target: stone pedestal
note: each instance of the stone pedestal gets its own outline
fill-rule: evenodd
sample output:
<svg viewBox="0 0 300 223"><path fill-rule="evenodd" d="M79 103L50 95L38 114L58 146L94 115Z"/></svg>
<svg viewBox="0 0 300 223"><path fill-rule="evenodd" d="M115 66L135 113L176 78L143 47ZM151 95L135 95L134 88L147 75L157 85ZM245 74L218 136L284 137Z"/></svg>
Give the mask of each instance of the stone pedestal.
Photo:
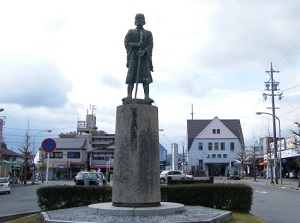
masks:
<svg viewBox="0 0 300 223"><path fill-rule="evenodd" d="M160 190L160 184L159 177L160 173L159 158L158 110L156 106L141 104L126 104L117 107L116 122L116 133L114 159L114 181L112 195L112 205L116 207L153 207L160 206L161 197Z"/></svg>

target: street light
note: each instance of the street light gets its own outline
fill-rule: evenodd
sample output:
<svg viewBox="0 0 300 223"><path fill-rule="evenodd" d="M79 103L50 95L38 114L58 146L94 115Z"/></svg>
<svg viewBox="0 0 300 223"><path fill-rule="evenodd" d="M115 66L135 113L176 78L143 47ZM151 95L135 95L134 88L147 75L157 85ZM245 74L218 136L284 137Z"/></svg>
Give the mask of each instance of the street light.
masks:
<svg viewBox="0 0 300 223"><path fill-rule="evenodd" d="M280 183L282 186L282 169L281 154L281 130L280 119L275 115L274 117L278 120L279 134L279 145L280 153L279 151L280 161ZM264 114L273 116L272 114L265 112L256 112L257 116L258 115ZM275 158L276 157L274 154L274 163L277 167L277 164ZM278 143L274 141L274 149L275 147L275 143Z"/></svg>
<svg viewBox="0 0 300 223"><path fill-rule="evenodd" d="M35 134L34 137L33 150L33 155L35 152L35 139L37 135L43 132L48 132L49 133L53 131L51 130L45 130L41 131Z"/></svg>

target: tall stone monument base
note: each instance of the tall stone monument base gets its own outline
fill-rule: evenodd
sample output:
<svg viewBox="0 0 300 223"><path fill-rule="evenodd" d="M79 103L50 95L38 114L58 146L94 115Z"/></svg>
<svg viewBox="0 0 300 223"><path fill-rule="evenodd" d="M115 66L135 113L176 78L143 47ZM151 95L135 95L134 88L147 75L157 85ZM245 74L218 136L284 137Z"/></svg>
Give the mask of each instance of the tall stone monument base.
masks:
<svg viewBox="0 0 300 223"><path fill-rule="evenodd" d="M159 157L159 145L158 108L154 106L145 104L126 104L117 107L116 121L116 125L114 161L114 179L112 191L112 205L116 207L155 207L160 206L161 197L160 188L160 182L159 178L160 174Z"/></svg>
<svg viewBox="0 0 300 223"><path fill-rule="evenodd" d="M125 104L117 107L116 122L116 133L114 157L114 178L112 190L112 202L94 204L87 206L97 214L113 216L143 216L147 217L152 216L163 216L176 214L185 212L185 206L179 203L165 202L161 202L160 184L159 145L158 108L151 105L151 102L140 99L133 101L125 101ZM152 222L150 218L148 222Z"/></svg>

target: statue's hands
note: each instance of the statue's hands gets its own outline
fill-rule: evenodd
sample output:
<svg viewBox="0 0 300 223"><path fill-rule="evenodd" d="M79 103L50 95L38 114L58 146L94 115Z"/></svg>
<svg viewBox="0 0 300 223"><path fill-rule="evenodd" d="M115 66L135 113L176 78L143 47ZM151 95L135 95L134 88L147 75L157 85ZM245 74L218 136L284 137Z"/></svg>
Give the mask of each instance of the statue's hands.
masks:
<svg viewBox="0 0 300 223"><path fill-rule="evenodd" d="M137 53L138 56L141 57L145 54L145 50L139 50Z"/></svg>

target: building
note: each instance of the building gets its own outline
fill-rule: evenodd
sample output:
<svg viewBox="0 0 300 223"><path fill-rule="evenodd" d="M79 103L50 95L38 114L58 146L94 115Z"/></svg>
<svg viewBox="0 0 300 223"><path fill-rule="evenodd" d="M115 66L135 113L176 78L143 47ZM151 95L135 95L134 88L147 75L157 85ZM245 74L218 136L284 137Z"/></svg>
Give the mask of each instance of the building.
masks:
<svg viewBox="0 0 300 223"><path fill-rule="evenodd" d="M236 119L220 119L216 116L211 120L187 120L187 135L188 139L187 143L188 161L188 170L191 170L192 174L196 176L218 176L220 175L225 176L227 171L238 158L238 153L244 145L244 140L240 120Z"/></svg>
<svg viewBox="0 0 300 223"><path fill-rule="evenodd" d="M282 173L282 177L289 177L289 173L294 173L299 176L300 157L299 136L293 135L288 137L279 139L277 137L277 146L278 150L277 153L278 163L281 157ZM274 148L273 137L263 137L259 139L260 145L263 150L263 158L262 162L258 165L260 166L260 171L265 173L266 178L272 178L272 170L273 172L273 177L275 176L274 159ZM279 171L277 176L281 176ZM280 171L280 168L277 169Z"/></svg>
<svg viewBox="0 0 300 223"><path fill-rule="evenodd" d="M49 161L49 173L48 178L51 179L72 178L81 170L100 170L104 173L109 170L113 170L114 166L115 134L109 134L103 131L97 131L98 127L96 125L96 116L93 114L87 114L85 121L78 120L77 125L77 131L61 134L60 133L59 138L54 138L56 145L56 150L50 154ZM159 144L160 165L162 170L166 168L167 164L167 151L163 146ZM47 156L40 147L38 157L39 157L37 166L41 167L40 170L44 175L45 164ZM44 167L41 166L44 162Z"/></svg>
<svg viewBox="0 0 300 223"><path fill-rule="evenodd" d="M12 177L18 177L20 174L21 155L18 154L13 151L8 149L4 146L2 146L1 154L0 167L0 177L5 177L10 175Z"/></svg>
<svg viewBox="0 0 300 223"><path fill-rule="evenodd" d="M161 171L166 169L167 164L168 166L167 159L167 151L160 143L159 146L159 153L160 165L160 169Z"/></svg>

